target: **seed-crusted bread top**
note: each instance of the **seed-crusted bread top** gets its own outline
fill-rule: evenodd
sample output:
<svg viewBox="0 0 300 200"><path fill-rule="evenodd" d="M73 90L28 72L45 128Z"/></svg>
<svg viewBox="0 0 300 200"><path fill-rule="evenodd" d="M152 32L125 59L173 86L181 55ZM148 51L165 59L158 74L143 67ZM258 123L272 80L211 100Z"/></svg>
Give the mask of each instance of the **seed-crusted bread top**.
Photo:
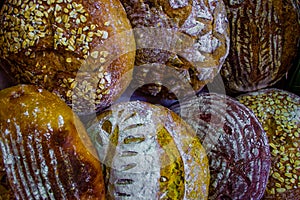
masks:
<svg viewBox="0 0 300 200"><path fill-rule="evenodd" d="M253 92L251 92L237 97L240 102L244 104L252 110L260 121L264 129L267 133L269 139L272 158L272 164L266 192L263 199L287 199L294 200L299 199L300 193L300 115L300 97L290 92L273 88L269 88Z"/></svg>
<svg viewBox="0 0 300 200"><path fill-rule="evenodd" d="M26 1L7 0L2 7L0 21L1 26L0 35L0 55L1 63L18 83L29 83L41 86L59 95L71 106L73 98L81 99L79 105L83 105L81 101L91 101L96 104L96 108L102 108L108 106L126 87L131 79L131 71L133 66L135 51L135 44L130 24L121 3L117 0L108 1L84 0L48 0ZM80 110L84 110L78 106Z"/></svg>

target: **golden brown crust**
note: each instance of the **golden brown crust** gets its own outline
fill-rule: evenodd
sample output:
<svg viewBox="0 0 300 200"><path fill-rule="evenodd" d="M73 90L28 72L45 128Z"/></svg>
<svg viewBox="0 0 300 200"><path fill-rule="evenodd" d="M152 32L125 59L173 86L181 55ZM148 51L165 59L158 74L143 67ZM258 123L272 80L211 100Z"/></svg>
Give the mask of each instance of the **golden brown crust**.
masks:
<svg viewBox="0 0 300 200"><path fill-rule="evenodd" d="M38 1L34 3L31 1L13 1L7 0L2 8L0 22L2 28L0 32L0 46L1 62L6 62L6 67L19 83L32 83L43 87L59 95L71 106L73 94L80 99L94 102L97 108L103 108L111 104L111 102L117 98L130 82L135 53L134 51L135 45L131 27L121 3L117 0L107 0L103 1L95 0L72 0L66 1L58 0ZM85 88L88 87L89 92L94 94L86 97L78 92L86 93ZM87 79L87 82L95 82L90 84L82 83L83 79ZM78 110L87 110L78 107ZM89 88L92 84L92 92Z"/></svg>
<svg viewBox="0 0 300 200"><path fill-rule="evenodd" d="M0 92L0 101L1 105L0 114L1 133L0 137L1 151L1 168L5 169L7 179L16 198L24 199L31 198L42 199L46 198L89 199L104 199L104 184L102 174L102 170L94 149L84 128L78 118L66 104L53 94L43 89L27 85L19 85L17 86L5 89Z"/></svg>
<svg viewBox="0 0 300 200"><path fill-rule="evenodd" d="M99 157L105 168L104 172L107 190L107 199L120 199L126 197L130 199L141 199L145 198L160 199L207 199L209 182L208 160L205 152L194 131L174 113L165 108L146 103L136 101L116 104L106 111L100 114L93 122L87 130L98 152Z"/></svg>

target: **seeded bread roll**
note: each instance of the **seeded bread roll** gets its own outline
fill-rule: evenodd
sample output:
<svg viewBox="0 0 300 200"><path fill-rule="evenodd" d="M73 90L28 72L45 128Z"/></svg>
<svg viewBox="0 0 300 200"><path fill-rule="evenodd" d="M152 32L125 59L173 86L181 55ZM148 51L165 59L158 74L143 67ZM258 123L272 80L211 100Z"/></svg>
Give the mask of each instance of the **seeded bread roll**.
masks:
<svg viewBox="0 0 300 200"><path fill-rule="evenodd" d="M202 93L197 98L184 101L171 107L176 113L180 113L183 119L193 127L197 131L197 135L206 151L209 159L209 166L211 174L211 181L209 191L209 199L214 200L247 200L256 200L261 199L265 191L271 163L270 158L270 153L267 136L261 125L253 113L247 108L236 100L224 95L209 93Z"/></svg>
<svg viewBox="0 0 300 200"><path fill-rule="evenodd" d="M186 96L188 92L192 94L196 91L200 91L206 83L212 80L219 71L228 53L229 47L229 28L223 1L219 0L208 1L200 0L184 0L180 1L174 0L121 0L134 30L137 47L137 53L135 62L134 77L131 87L136 88L143 87L139 90L149 95L156 96L165 99L174 99L176 94L177 97Z"/></svg>
<svg viewBox="0 0 300 200"><path fill-rule="evenodd" d="M70 0L24 1L6 0L0 12L0 61L18 83L29 83L37 85L57 94L78 112L87 112L94 111L94 104L98 110L108 106L124 91L131 79L135 53L135 43L130 24L119 0Z"/></svg>
<svg viewBox="0 0 300 200"><path fill-rule="evenodd" d="M209 178L208 161L205 152L195 134L193 130L174 113L163 107L157 106L143 102L135 101L133 102L127 102L114 105L108 110L99 115L87 130L98 152L99 157L105 167L105 183L107 190L107 199L153 200L154 199L196 199L198 200L207 199L208 192Z"/></svg>
<svg viewBox="0 0 300 200"><path fill-rule="evenodd" d="M247 92L253 91L271 86L280 80L288 71L296 60L300 39L299 2L292 0L274 0L270 1L258 0L224 0L226 6L230 28L230 47L229 54L221 70L221 74L224 80L228 92L234 93Z"/></svg>
<svg viewBox="0 0 300 200"><path fill-rule="evenodd" d="M268 184L264 199L278 199L299 200L300 194L300 116L300 97L286 91L270 88L272 89L266 89L246 94L238 97L239 101L247 106L254 111L268 135L270 143L270 147L272 158L272 165Z"/></svg>
<svg viewBox="0 0 300 200"><path fill-rule="evenodd" d="M91 143L85 129L79 120L69 107L55 95L43 89L27 85L19 85L0 91L0 171L0 190L1 198L8 199L94 199L105 200L104 184L101 166Z"/></svg>

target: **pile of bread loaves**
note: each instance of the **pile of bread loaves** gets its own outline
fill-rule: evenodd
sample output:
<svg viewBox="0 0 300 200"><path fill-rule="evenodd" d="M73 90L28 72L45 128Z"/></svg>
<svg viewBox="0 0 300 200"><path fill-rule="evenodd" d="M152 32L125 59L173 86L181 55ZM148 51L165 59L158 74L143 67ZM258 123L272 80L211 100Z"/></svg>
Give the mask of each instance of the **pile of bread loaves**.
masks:
<svg viewBox="0 0 300 200"><path fill-rule="evenodd" d="M271 1L253 0L5 0L0 2L0 187L0 199L96 199L149 200L155 199L168 200L257 200L261 199L300 200L300 97L288 89L286 77L299 77L300 5L297 0L275 0Z"/></svg>

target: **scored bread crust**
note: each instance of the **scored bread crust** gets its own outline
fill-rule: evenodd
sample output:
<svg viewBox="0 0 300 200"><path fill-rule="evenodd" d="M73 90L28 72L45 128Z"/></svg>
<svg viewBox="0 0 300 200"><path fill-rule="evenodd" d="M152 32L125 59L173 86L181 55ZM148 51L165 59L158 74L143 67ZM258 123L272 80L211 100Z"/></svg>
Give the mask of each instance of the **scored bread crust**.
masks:
<svg viewBox="0 0 300 200"><path fill-rule="evenodd" d="M300 36L300 12L299 3L294 0L275 0L271 1L257 0L240 0L238 1L224 0L226 6L227 14L230 26L230 47L229 54L221 70L221 74L226 87L227 91L231 93L249 92L268 87L273 85L279 81L288 71L297 60L297 54L299 50Z"/></svg>
<svg viewBox="0 0 300 200"><path fill-rule="evenodd" d="M187 99L179 104L170 107L177 113L181 113L181 117L195 129L200 140L207 153L209 160L209 164L211 175L211 179L208 199L214 200L229 199L258 199L262 198L266 188L271 163L271 159L267 136L260 123L253 112L236 100L224 95L212 93L201 93L196 99Z"/></svg>
<svg viewBox="0 0 300 200"><path fill-rule="evenodd" d="M165 108L142 102L136 101L113 105L110 109L100 114L91 124L87 130L98 152L99 157L104 166L104 175L108 199L165 199L207 199L209 179L208 161L205 152L195 134L193 130L174 113Z"/></svg>
<svg viewBox="0 0 300 200"><path fill-rule="evenodd" d="M18 83L28 83L37 85L57 94L71 106L75 99L77 112L86 112L93 111L93 108L84 108L85 102L89 101L96 105L96 109L102 109L108 106L124 91L131 79L135 53L135 45L134 38L129 21L121 4L118 0L75 0L19 1L6 0L0 12L0 23L1 27L0 34L0 58L1 64Z"/></svg>
<svg viewBox="0 0 300 200"><path fill-rule="evenodd" d="M219 71L228 53L229 47L229 28L226 16L225 6L221 0L185 0L181 1L167 0L139 1L135 0L121 0L134 30L137 47L137 53L135 62L134 77L131 87L136 88L142 87L140 91L154 96L158 96L165 99L175 99L174 94L178 97L187 95L187 91L196 92L200 91L206 83L210 82L216 75ZM171 82L170 85L165 85L166 82ZM181 80L185 80L184 84ZM166 86L166 89L161 86Z"/></svg>
<svg viewBox="0 0 300 200"><path fill-rule="evenodd" d="M43 89L30 85L19 85L0 91L0 101L1 105L0 112L0 165L1 173L0 192L6 187L6 195L10 195L8 199L94 199L105 200L104 184L101 166L95 151L83 125L79 119L65 103L55 95Z"/></svg>

